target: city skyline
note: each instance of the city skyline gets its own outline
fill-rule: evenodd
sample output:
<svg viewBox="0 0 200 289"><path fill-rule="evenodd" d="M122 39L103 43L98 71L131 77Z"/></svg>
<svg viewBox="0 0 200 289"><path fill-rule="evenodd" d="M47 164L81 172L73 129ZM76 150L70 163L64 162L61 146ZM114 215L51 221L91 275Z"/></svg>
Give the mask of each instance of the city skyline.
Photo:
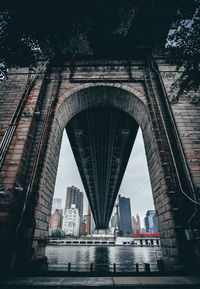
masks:
<svg viewBox="0 0 200 289"><path fill-rule="evenodd" d="M133 147L123 179L118 193L126 197L130 198L131 204L132 215L140 214L142 226L144 228L144 224L143 220L146 214L147 210L154 210L154 206L153 201L151 188L145 154L144 147L143 139L141 130L139 128L137 135L135 143ZM64 208L65 196L67 187L74 186L83 191L84 195L84 206L83 213L87 215L87 205L88 203L87 198L77 167L66 132L64 130L63 136L60 155L57 175L55 189L54 198L62 198L62 208Z"/></svg>

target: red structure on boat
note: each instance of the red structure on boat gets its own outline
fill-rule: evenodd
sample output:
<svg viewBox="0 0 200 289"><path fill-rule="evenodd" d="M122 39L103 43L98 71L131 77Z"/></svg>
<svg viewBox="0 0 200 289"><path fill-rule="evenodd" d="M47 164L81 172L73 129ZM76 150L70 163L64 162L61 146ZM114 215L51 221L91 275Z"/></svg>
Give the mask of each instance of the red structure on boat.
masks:
<svg viewBox="0 0 200 289"><path fill-rule="evenodd" d="M147 237L159 237L159 233L139 233L137 234L133 234L134 239L136 236L136 238Z"/></svg>

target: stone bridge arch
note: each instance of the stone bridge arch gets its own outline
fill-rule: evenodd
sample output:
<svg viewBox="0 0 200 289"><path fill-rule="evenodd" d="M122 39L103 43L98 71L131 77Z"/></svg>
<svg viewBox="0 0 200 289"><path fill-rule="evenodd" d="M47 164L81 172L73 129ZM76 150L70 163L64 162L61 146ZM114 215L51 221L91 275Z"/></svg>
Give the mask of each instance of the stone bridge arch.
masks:
<svg viewBox="0 0 200 289"><path fill-rule="evenodd" d="M43 222L40 217L43 210L43 201L47 194L52 201L54 191L53 187L55 183L57 167L59 158L59 152L63 131L71 118L82 111L95 106L110 106L116 108L125 112L137 121L142 130L152 188L155 207L163 252L163 259L166 265L178 265L180 262L180 249L175 224L174 215L172 210L169 192L175 188L169 182L170 177L166 169L166 165L160 155L165 152L161 151L160 144L156 135L157 132L153 126L153 122L148 105L147 99L141 93L127 85L97 84L88 85L88 84L78 86L72 89L67 91L59 96L59 102L56 109L50 135L40 183L38 204L36 208L36 225L34 237L34 247L38 255L43 255L42 251L44 248L38 246L38 239L42 239L47 237L48 226L48 222ZM47 186L50 179L52 184L51 186ZM170 239L170 245L166 244ZM51 206L49 204L49 215Z"/></svg>
<svg viewBox="0 0 200 289"><path fill-rule="evenodd" d="M90 62L88 67L78 64L72 78L70 78L70 69L69 65L59 74L60 68L54 66L49 73L40 72L40 76L29 92L25 104L17 121L13 136L5 156L0 177L0 204L1 208L0 217L0 230L2 245L0 249L2 270L11 264L11 260L15 259L13 244L15 245L16 229L20 224L24 205L28 200L29 204L23 223L23 230L18 249L22 263L30 259L45 261L45 245L48 229L62 135L64 129L70 119L76 114L86 109L99 105L105 105L114 107L123 111L135 119L142 129L154 200L162 246L163 259L166 265L174 269L177 266L187 264L194 256L198 257L198 250L192 252L192 247L186 240L184 229L189 227L188 222L193 215L194 209L186 198L180 194L180 190L175 172L172 158L161 119L160 106L164 116L164 120L172 143L184 186L188 188L189 180L199 190L199 154L195 151L199 148L198 137L199 108L193 106L184 99L170 108L165 105L166 95L164 95L159 83L154 74L146 71L146 65L144 61L135 61L127 68L127 62L119 63L113 61L108 69L107 65L100 61L98 65ZM21 96L26 83L27 69L14 69L9 72L9 80L2 85L1 99L2 109L0 138L4 138L4 134L16 107L21 101ZM171 80L171 74L166 71L176 69L163 63L161 58L159 66L162 72L161 76L167 88ZM172 109L174 115L175 125L180 133L182 156L176 146L178 138L171 126L168 110ZM188 113L191 118L195 114L195 122L191 122L184 116ZM190 134L192 130L192 139L186 139L186 133ZM42 156L38 156L37 147L41 148ZM46 120L46 131L42 131ZM156 99L155 94L159 97L159 105ZM152 83L148 78L151 73ZM30 190L30 197L25 193ZM32 170L35 164L36 171ZM41 135L44 137L40 143ZM97 70L102 65L103 69ZM189 169L189 174L184 174ZM189 195L193 195L189 189ZM185 161L182 155L186 156ZM33 182L29 182L31 177Z"/></svg>

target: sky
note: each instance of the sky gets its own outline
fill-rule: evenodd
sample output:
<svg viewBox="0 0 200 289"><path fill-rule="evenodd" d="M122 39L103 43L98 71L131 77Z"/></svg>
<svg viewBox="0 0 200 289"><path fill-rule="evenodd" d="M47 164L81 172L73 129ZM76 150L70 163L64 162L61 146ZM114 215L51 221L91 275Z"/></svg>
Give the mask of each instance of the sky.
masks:
<svg viewBox="0 0 200 289"><path fill-rule="evenodd" d="M141 129L139 129L128 163L120 188L118 193L125 197L130 198L131 202L131 206L132 216L136 216L137 213L141 218L141 225L144 226L143 220L146 214L146 211L154 209L151 186L150 183L148 170L145 153L143 139ZM71 186L75 186L84 192L84 214L87 214L87 205L88 203L87 198L78 170L71 148L66 132L64 131L62 141L57 175L55 189L54 197L62 198L62 207L64 208L67 187Z"/></svg>

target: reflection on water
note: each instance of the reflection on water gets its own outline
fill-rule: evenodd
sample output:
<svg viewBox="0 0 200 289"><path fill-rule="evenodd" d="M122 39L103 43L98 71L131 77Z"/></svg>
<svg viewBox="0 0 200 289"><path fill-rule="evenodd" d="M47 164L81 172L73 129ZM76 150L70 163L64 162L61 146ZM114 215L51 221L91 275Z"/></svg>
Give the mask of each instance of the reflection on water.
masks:
<svg viewBox="0 0 200 289"><path fill-rule="evenodd" d="M94 251L95 255L94 262L97 264L104 264L102 263L108 264L110 263L109 250L109 248L107 247L101 247L97 246L99 247L95 247L95 253Z"/></svg>
<svg viewBox="0 0 200 289"><path fill-rule="evenodd" d="M156 253L161 247L142 247L120 246L109 246L105 247L97 246L48 246L46 249L46 255L48 258L49 270L67 270L67 264L71 262L73 270L80 271L90 267L90 264L93 263L96 269L107 270L112 267L114 262L117 268L121 268L121 271L130 271L134 270L134 264L137 263L141 266L145 263L156 264L157 258ZM104 266L101 265L104 264Z"/></svg>
<svg viewBox="0 0 200 289"><path fill-rule="evenodd" d="M104 271L108 271L111 264L109 254L109 248L107 247L99 247L99 246L95 248L95 256L94 260L95 268L98 270Z"/></svg>

